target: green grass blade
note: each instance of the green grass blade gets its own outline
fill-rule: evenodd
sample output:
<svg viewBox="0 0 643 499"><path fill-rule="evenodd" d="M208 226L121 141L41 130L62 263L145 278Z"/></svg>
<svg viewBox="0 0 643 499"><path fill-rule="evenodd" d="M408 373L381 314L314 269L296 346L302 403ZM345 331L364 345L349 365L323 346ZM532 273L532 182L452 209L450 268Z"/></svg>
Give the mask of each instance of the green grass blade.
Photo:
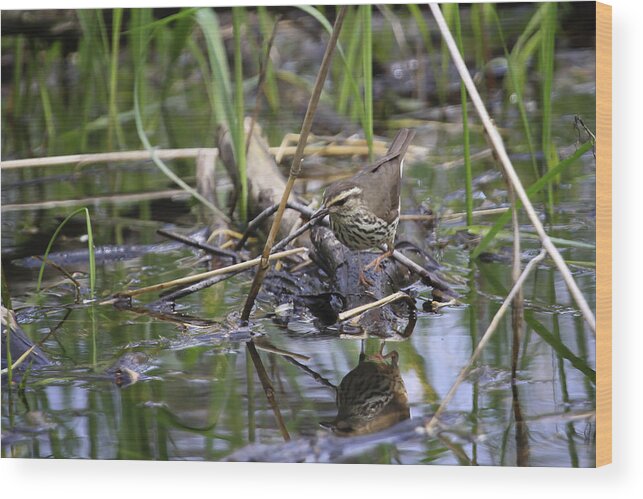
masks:
<svg viewBox="0 0 643 499"><path fill-rule="evenodd" d="M539 177L538 168L534 143L524 102L523 93L523 88L519 83L516 76L517 72L517 65L515 61L515 57L510 54L506 44L502 27L500 20L495 9L491 11L495 21L499 37L508 63L508 72L512 86L517 98L517 103L521 120L531 159L535 179Z"/></svg>
<svg viewBox="0 0 643 499"><path fill-rule="evenodd" d="M109 110L110 124L108 130L108 149L112 151L114 147L113 140L115 134L120 149L125 145L124 136L118 118L118 107L117 103L118 91L118 69L120 38L120 33L123 11L120 7L113 10L112 27L112 34L111 53L109 73Z"/></svg>
<svg viewBox="0 0 643 499"><path fill-rule="evenodd" d="M348 41L346 59L346 67L351 68L349 72L340 60L337 62L338 72L338 78L341 82L339 86L339 91L336 105L338 113L345 115L347 114L352 90L352 81L354 82L353 68L355 68L358 54L358 50L362 42L361 23L361 17L356 14L357 8L349 8L346 16L345 25L348 29L343 29L343 34L348 37Z"/></svg>
<svg viewBox="0 0 643 499"><path fill-rule="evenodd" d="M184 8L175 14L170 15L161 19L160 19L135 26L131 26L129 30L126 31L122 34L137 34L138 30L144 31L148 31L165 26L176 21L188 19L192 19L194 14L199 8L197 7L190 8Z"/></svg>
<svg viewBox="0 0 643 499"><path fill-rule="evenodd" d="M360 7L362 28L363 32L362 49L363 76L364 92L364 112L365 122L363 125L369 152L369 159L373 160L373 93L372 44L372 21L371 23L372 14L371 5L361 5Z"/></svg>
<svg viewBox="0 0 643 499"><path fill-rule="evenodd" d="M557 19L557 5L551 1L540 6L546 13L543 15L540 60L540 66L542 78L542 149L545 156L546 164L548 169L552 168L557 162L557 153L552 138L552 90L553 84L555 40ZM554 205L552 181L547 186L548 200L547 204L548 208L547 212L550 219L552 218ZM557 184L557 178L554 179Z"/></svg>
<svg viewBox="0 0 643 499"><path fill-rule="evenodd" d="M442 106L446 105L447 99L447 90L444 79L439 77L440 72L435 55L436 51L433 44L427 22L423 16L419 6L415 4L409 4L408 8L415 21L422 38L429 57L435 81L439 104Z"/></svg>
<svg viewBox="0 0 643 499"><path fill-rule="evenodd" d="M592 149L592 142L587 142L580 147L573 155L559 162L559 164L552 168L533 184L525 190L529 198L541 190L543 187L547 186L549 181L557 175L560 175L563 171L577 160L584 154ZM509 210L498 217L498 218L489 231L483 238L474 250L472 254L472 258L476 258L485 250L496 235L509 221L511 217L511 211ZM521 207L521 202L517 202L517 209Z"/></svg>
<svg viewBox="0 0 643 499"><path fill-rule="evenodd" d="M554 351L562 358L566 359L577 369L595 383L596 379L596 373L588 364L585 360L577 356L558 338L547 329L544 325L534 318L533 310L525 310L525 320L530 327L547 343L551 346Z"/></svg>
<svg viewBox="0 0 643 499"><path fill-rule="evenodd" d="M268 54L263 58L267 63L265 77L264 92L269 105L273 112L278 111L280 98L278 86L274 68L272 64L272 60ZM267 48L267 44L271 37L275 21L271 19L265 6L259 6L257 9L259 19L259 23L264 43L263 49L265 54Z"/></svg>
<svg viewBox="0 0 643 499"><path fill-rule="evenodd" d="M39 292L41 288L44 271L48 256L55 241L62 230L68 221L77 214L83 212L85 213L86 225L88 236L89 268L90 288L92 299L95 293L96 273L96 269L94 247L93 233L88 209L85 206L74 211L67 216L56 229L49 242L43 257L39 272L36 291Z"/></svg>
<svg viewBox="0 0 643 499"><path fill-rule="evenodd" d="M234 145L236 144L238 129L234 126L235 114L232 97L231 78L219 23L218 18L212 9L205 8L197 10L197 21L205 36L212 75L212 92L215 98L213 105L216 118L218 124L228 124Z"/></svg>
<svg viewBox="0 0 643 499"><path fill-rule="evenodd" d="M202 203L218 216L229 223L229 218L214 205L198 193L197 191L187 184L170 169L163 161L159 159L145 132L143 124L143 118L139 104L138 93L138 77L135 81L134 100L134 109L136 128L139 138L145 149L150 152L152 160L155 164L164 174L196 199Z"/></svg>
<svg viewBox="0 0 643 499"><path fill-rule="evenodd" d="M243 76L243 64L241 46L241 26L244 15L244 7L234 7L232 10L233 30L234 52L235 93L234 98L236 115L237 139L245 138L244 123L245 114L244 105ZM239 201L239 212L242 223L247 223L248 196L248 186L246 164L246 153L245 140L237 140L235 144L236 162L241 190Z"/></svg>
<svg viewBox="0 0 643 499"><path fill-rule="evenodd" d="M595 250L595 245L581 241L569 239L550 236L550 240L556 245L562 247L566 247ZM468 231L473 234L480 235L485 235L490 231L490 226L486 225L472 225L467 227ZM512 231L502 229L495 234L495 238L510 241L514 239ZM530 232L520 232L521 239L535 241L540 241L538 234ZM447 230L449 232L456 232L459 228L453 227Z"/></svg>
<svg viewBox="0 0 643 499"><path fill-rule="evenodd" d="M473 181L471 160L470 157L470 140L467 103L467 91L464 83L461 79L460 87L463 129L463 143L465 171L465 188L466 210L466 220L469 227L473 222L473 192L472 185ZM455 25L456 41L460 52L464 59L464 52L462 39L461 26L459 11L459 6L455 4L453 10L453 21Z"/></svg>
<svg viewBox="0 0 643 499"><path fill-rule="evenodd" d="M338 41L336 48L345 69L345 76L348 80L352 91L354 101L356 105L359 105L360 113L360 119L363 129L367 130L364 102L358 85L353 76L353 67L349 66L346 56L341 45ZM332 26L328 20L314 7L306 5L299 5L298 8L309 14L321 24L330 35L332 32Z"/></svg>

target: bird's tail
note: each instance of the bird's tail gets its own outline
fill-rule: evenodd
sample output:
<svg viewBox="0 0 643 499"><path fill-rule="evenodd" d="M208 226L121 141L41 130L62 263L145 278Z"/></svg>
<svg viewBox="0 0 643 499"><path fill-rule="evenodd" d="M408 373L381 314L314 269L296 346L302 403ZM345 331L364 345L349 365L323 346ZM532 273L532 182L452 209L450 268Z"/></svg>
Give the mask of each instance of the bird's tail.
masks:
<svg viewBox="0 0 643 499"><path fill-rule="evenodd" d="M406 128L399 131L390 146L385 156L381 158L368 168L370 171L374 172L383 164L394 159L399 157L401 162L411 142L415 135L415 130Z"/></svg>
<svg viewBox="0 0 643 499"><path fill-rule="evenodd" d="M390 146L387 152L386 156L404 156L411 142L415 135L415 130L406 128L402 128L397 134Z"/></svg>

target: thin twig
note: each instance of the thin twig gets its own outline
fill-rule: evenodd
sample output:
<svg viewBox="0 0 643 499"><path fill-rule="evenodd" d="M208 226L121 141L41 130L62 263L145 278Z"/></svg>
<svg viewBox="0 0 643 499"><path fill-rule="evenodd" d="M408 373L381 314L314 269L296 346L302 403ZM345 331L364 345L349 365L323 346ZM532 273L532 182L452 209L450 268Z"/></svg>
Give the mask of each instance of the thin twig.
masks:
<svg viewBox="0 0 643 499"><path fill-rule="evenodd" d="M241 249L251 234L257 230L258 226L262 224L266 219L274 214L279 209L279 204L275 204L268 207L256 216L248 225L243 235L236 244L235 249L237 252ZM310 218L314 212L313 210L304 205L290 201L287 202L287 207L296 210Z"/></svg>
<svg viewBox="0 0 643 499"><path fill-rule="evenodd" d="M147 305L147 306L151 308L172 302L194 293L212 286L218 283L231 278L243 272L245 269L243 270L239 270L229 273L208 278L190 285L171 292L161 294L159 299Z"/></svg>
<svg viewBox="0 0 643 499"><path fill-rule="evenodd" d="M58 271L64 275L68 279L71 281L75 289L75 303L80 303L80 283L65 269L61 266L53 262L49 259L45 259L45 263ZM35 257L41 261L44 259L40 256Z"/></svg>
<svg viewBox="0 0 643 499"><path fill-rule="evenodd" d="M152 154L147 150L138 150L134 151L123 151L103 153L82 154L59 156L2 161L0 166L3 170L8 169L44 166L51 166L67 164L77 164L81 165L93 163L118 162L145 161L152 159ZM186 148L182 149L159 149L155 151L158 158L163 160L196 158L202 151L207 150L219 152L216 148Z"/></svg>
<svg viewBox="0 0 643 499"><path fill-rule="evenodd" d="M381 307L388 304L399 300L403 300L412 303L414 307L415 304L411 297L402 291L399 291L395 293L376 301L356 307L347 311L338 314L337 322L342 322L370 310Z"/></svg>
<svg viewBox="0 0 643 499"><path fill-rule="evenodd" d="M157 233L168 238L178 241L182 243L205 251L209 253L233 259L235 262L244 260L237 253L219 248L206 243L203 243L183 235L163 229L158 229Z"/></svg>
<svg viewBox="0 0 643 499"><path fill-rule="evenodd" d="M451 54L455 65L467 89L492 144L517 194L520 199L531 222L536 230L543 245L561 273L584 318L595 334L596 328L596 322L595 317L572 275L564 260L546 232L509 158L498 130L493 124L454 40L437 3L430 3L429 5Z"/></svg>
<svg viewBox="0 0 643 499"><path fill-rule="evenodd" d="M425 283L431 286L447 293L453 297L457 297L457 293L444 281L440 277L420 266L408 258L403 254L397 250L394 250L392 257L413 272L417 273ZM385 248L380 248L384 251L385 251Z"/></svg>
<svg viewBox="0 0 643 499"><path fill-rule="evenodd" d="M269 266L269 258L271 249L274 244L287 202L295 182L300 173L306 142L312 126L313 119L321 93L330 65L332 57L347 10L347 6L342 6L339 10L331 36L328 43L310 99L300 134L300 141L291 165L289 176L280 204L264 247L258 267L241 315L241 323L247 323L264 278Z"/></svg>
<svg viewBox="0 0 643 499"><path fill-rule="evenodd" d="M266 52L263 59L260 60L259 77L254 109L251 119L249 130L246 141L246 155L249 149L255 124L257 122L261 107L261 96L264 92L265 85L268 66L270 61L270 54L277 31L278 25L281 19L282 15L277 15L274 21L274 25L269 39L267 45Z"/></svg>
<svg viewBox="0 0 643 499"><path fill-rule="evenodd" d="M296 230L273 246L271 252L277 251L285 247L292 241L308 230L314 225L320 223L323 218L322 212L318 212L319 214L315 216Z"/></svg>
<svg viewBox="0 0 643 499"><path fill-rule="evenodd" d="M37 345L34 344L28 349L11 365L11 369L13 370L20 366L29 355L33 352ZM1 370L0 374L4 374L8 372L8 367Z"/></svg>
<svg viewBox="0 0 643 499"><path fill-rule="evenodd" d="M426 426L427 433L430 433L438 422L439 417L445 409L454 396L457 390L468 374L470 369L479 356L486 345L497 328L507 309L518 292L526 279L536 265L543 260L546 254L544 249L526 265L525 268L496 313L484 334L480 340L467 364L463 367L455 381L431 419Z"/></svg>
<svg viewBox="0 0 643 499"><path fill-rule="evenodd" d="M335 392L337 391L337 387L327 379L322 376L318 373L307 366L301 363L294 358L288 356L284 356L283 359L302 370L305 374L309 375L312 379L319 383L323 386L330 388Z"/></svg>

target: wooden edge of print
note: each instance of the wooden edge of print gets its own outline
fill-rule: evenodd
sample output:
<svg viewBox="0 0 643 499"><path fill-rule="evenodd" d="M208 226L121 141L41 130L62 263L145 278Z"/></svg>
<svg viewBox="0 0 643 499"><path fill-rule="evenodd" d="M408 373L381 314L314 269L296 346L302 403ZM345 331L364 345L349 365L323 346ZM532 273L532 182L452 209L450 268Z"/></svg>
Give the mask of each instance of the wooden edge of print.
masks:
<svg viewBox="0 0 643 499"><path fill-rule="evenodd" d="M596 261L596 307L597 319L596 342L596 366L597 370L596 399L596 466L601 466L612 462L612 225L612 41L612 6L596 2L596 137L596 240L597 244Z"/></svg>

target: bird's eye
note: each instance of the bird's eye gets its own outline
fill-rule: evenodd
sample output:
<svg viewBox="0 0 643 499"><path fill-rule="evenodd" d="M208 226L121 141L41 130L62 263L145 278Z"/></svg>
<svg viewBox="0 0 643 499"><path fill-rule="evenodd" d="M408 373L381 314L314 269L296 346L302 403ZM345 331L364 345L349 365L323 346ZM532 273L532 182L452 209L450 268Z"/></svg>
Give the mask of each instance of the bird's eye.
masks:
<svg viewBox="0 0 643 499"><path fill-rule="evenodd" d="M332 204L335 206L342 206L347 202L347 198L346 198L339 200Z"/></svg>

